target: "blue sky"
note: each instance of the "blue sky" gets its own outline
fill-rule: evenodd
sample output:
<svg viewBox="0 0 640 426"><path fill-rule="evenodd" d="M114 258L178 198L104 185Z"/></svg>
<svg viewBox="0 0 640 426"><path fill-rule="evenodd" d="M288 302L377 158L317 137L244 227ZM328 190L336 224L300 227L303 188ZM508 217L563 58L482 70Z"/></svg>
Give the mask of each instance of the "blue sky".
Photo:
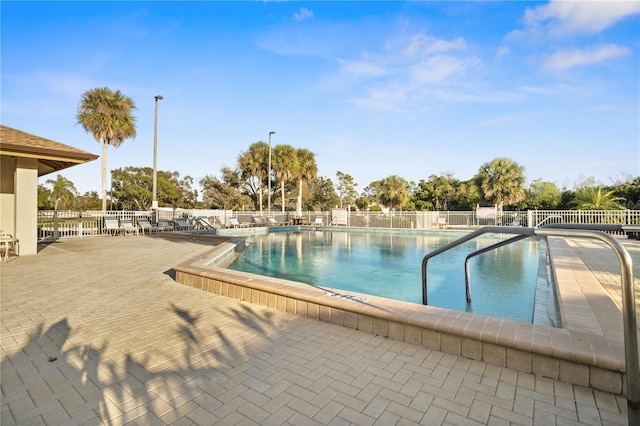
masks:
<svg viewBox="0 0 640 426"><path fill-rule="evenodd" d="M568 188L590 176L604 184L640 173L640 2L556 2L303 2L1 2L1 123L100 155L100 145L76 123L75 116L82 92L101 86L120 90L137 105L137 138L107 152L108 168L153 166L154 95L160 95L158 134L158 168L192 176L197 181L207 175L218 175L222 166L234 167L238 154L273 131L272 145L288 144L315 152L320 174L334 180L337 170L353 175L361 192L369 183L394 174L416 182L433 174L451 173L460 180L470 179L484 162L504 156L524 166L527 182L540 178ZM100 189L100 160L62 171L82 193Z"/></svg>

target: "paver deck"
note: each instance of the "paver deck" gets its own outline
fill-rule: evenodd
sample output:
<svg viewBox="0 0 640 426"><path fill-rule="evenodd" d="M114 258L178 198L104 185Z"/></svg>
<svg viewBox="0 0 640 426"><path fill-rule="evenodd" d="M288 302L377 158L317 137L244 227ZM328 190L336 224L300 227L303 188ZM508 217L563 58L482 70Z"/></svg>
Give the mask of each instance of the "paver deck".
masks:
<svg viewBox="0 0 640 426"><path fill-rule="evenodd" d="M627 424L626 398L449 354L186 287L173 281L171 267L209 248L200 243L141 236L63 240L51 244L35 256L24 256L1 265L1 425L22 424L170 424L174 425L293 424L384 424Z"/></svg>

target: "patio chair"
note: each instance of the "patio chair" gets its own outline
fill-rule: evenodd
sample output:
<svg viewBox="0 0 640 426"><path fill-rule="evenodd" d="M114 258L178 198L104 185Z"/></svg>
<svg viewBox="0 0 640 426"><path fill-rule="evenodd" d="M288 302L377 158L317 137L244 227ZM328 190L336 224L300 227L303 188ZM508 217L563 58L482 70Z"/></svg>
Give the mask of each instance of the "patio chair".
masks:
<svg viewBox="0 0 640 426"><path fill-rule="evenodd" d="M289 224L289 222L287 221L279 222L273 217L267 217L266 220L267 220L267 224L271 226L284 226Z"/></svg>
<svg viewBox="0 0 640 426"><path fill-rule="evenodd" d="M322 216L316 216L316 218L314 222L313 223L314 226L324 226L324 221Z"/></svg>
<svg viewBox="0 0 640 426"><path fill-rule="evenodd" d="M162 219L158 221L158 231L173 231L175 230L173 226L173 225L170 224L168 220L167 220Z"/></svg>
<svg viewBox="0 0 640 426"><path fill-rule="evenodd" d="M120 233L121 231L118 221L116 217L109 217L105 216L104 218L104 222L103 235L115 235Z"/></svg>
<svg viewBox="0 0 640 426"><path fill-rule="evenodd" d="M254 221L257 226L265 226L267 225L261 216L255 216L254 214L253 219Z"/></svg>
<svg viewBox="0 0 640 426"><path fill-rule="evenodd" d="M174 220L175 226L175 230L188 230L192 229L192 227L188 220L183 218L179 218Z"/></svg>
<svg viewBox="0 0 640 426"><path fill-rule="evenodd" d="M156 232L158 231L158 227L151 224L148 218L137 218L137 223L143 235L145 235L145 231L147 231L150 235L152 232Z"/></svg>
<svg viewBox="0 0 640 426"><path fill-rule="evenodd" d="M244 227L248 226L248 224L239 222L237 217L233 217L229 218L229 224L235 228L240 227Z"/></svg>
<svg viewBox="0 0 640 426"><path fill-rule="evenodd" d="M120 223L120 227L121 231L124 235L134 234L137 235L139 234L138 229L137 227L133 225L133 223L131 219L122 219Z"/></svg>
<svg viewBox="0 0 640 426"><path fill-rule="evenodd" d="M439 217L434 223L435 227L439 228L440 229L446 229L448 225L447 224L447 218L445 217Z"/></svg>
<svg viewBox="0 0 640 426"><path fill-rule="evenodd" d="M5 263L9 258L10 253L13 252L14 255L19 256L19 240L15 238L10 234L0 230L0 260Z"/></svg>
<svg viewBox="0 0 640 426"><path fill-rule="evenodd" d="M520 224L521 221L520 218L516 217L513 221L509 226L516 227L522 226Z"/></svg>

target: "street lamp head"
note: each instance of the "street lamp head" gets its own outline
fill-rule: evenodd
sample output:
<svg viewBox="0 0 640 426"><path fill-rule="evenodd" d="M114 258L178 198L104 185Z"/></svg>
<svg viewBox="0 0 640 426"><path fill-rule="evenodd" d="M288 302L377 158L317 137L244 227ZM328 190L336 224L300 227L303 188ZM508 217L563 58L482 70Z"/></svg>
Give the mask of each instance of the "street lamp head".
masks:
<svg viewBox="0 0 640 426"><path fill-rule="evenodd" d="M159 95L155 96L155 99L156 101L164 99L163 98L163 97L162 95Z"/></svg>
<svg viewBox="0 0 640 426"><path fill-rule="evenodd" d="M269 135L276 134L276 132L275 131L271 131L270 130Z"/></svg>

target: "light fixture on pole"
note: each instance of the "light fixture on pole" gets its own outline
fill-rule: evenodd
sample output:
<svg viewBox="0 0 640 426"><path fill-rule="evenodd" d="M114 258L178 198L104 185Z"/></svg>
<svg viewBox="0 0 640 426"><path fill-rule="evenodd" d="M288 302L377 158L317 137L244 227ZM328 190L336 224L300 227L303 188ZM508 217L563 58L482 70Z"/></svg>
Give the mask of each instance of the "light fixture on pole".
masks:
<svg viewBox="0 0 640 426"><path fill-rule="evenodd" d="M269 134L269 144L268 165L268 211L271 211L271 157L272 153L271 146L271 139L272 135L276 133L275 131L270 131Z"/></svg>
<svg viewBox="0 0 640 426"><path fill-rule="evenodd" d="M152 209L157 209L158 205L157 198L157 132L158 110L158 101L163 99L163 96L158 95L154 97L155 99L155 104L154 127L154 139L153 162L153 173L152 196Z"/></svg>

